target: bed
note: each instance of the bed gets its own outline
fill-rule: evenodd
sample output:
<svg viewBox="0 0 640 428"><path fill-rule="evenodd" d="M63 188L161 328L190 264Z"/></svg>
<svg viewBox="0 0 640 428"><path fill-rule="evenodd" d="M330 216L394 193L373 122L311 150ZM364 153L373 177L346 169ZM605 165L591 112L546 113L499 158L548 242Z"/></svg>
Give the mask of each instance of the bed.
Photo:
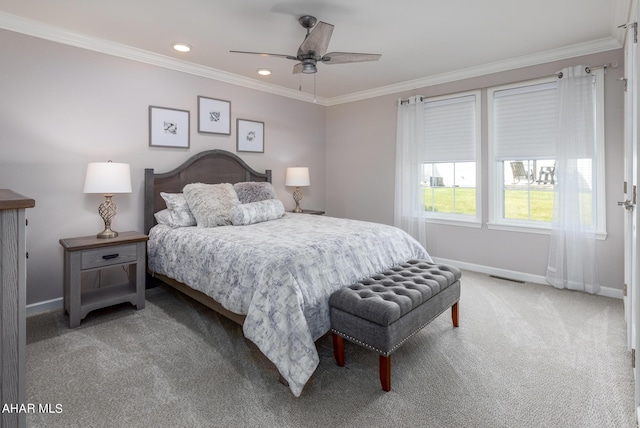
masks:
<svg viewBox="0 0 640 428"><path fill-rule="evenodd" d="M173 227L156 222L155 214L167 208L160 192L179 194L188 183L216 183L271 182L271 171L259 172L254 170L235 154L221 150L212 150L197 154L177 168L169 172L156 174L153 169L145 169L145 231L148 235L148 271L152 275L243 326L243 332L277 368L295 396L299 396L320 361L314 342L329 331L329 297L335 290L412 258L431 259L423 247L406 233L395 227L368 222L305 214L286 213L276 219L238 226L226 225L215 227Z"/></svg>

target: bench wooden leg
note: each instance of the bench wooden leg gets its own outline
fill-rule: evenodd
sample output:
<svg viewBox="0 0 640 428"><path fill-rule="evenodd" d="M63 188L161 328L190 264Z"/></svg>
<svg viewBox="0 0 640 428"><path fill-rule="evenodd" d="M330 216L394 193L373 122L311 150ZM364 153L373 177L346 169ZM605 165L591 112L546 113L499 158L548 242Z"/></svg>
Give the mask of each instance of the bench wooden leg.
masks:
<svg viewBox="0 0 640 428"><path fill-rule="evenodd" d="M333 334L333 347L334 355L336 362L340 367L344 367L345 363L344 350L344 341L342 337L334 333Z"/></svg>
<svg viewBox="0 0 640 428"><path fill-rule="evenodd" d="M379 369L379 373L382 389L386 392L391 391L391 355L387 356L379 355L379 362L380 364Z"/></svg>
<svg viewBox="0 0 640 428"><path fill-rule="evenodd" d="M456 302L451 308L452 318L454 328L459 326L458 309L458 303L460 302Z"/></svg>

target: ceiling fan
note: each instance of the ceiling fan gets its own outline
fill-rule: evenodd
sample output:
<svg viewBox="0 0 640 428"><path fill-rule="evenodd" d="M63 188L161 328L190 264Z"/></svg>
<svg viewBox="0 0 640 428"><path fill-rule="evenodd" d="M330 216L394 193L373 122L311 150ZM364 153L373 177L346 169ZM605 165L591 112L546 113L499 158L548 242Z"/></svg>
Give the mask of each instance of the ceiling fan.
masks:
<svg viewBox="0 0 640 428"><path fill-rule="evenodd" d="M299 61L293 68L293 74L303 73L308 74L312 74L317 72L317 63L320 62L328 64L340 64L357 62L376 61L382 56L378 54L339 52L326 53L334 27L334 26L321 21L319 23L315 17L309 15L305 15L298 19L299 23L308 31L295 56L289 55L254 52L239 51L231 50L230 52L237 53L254 54L263 56L278 57L292 60Z"/></svg>

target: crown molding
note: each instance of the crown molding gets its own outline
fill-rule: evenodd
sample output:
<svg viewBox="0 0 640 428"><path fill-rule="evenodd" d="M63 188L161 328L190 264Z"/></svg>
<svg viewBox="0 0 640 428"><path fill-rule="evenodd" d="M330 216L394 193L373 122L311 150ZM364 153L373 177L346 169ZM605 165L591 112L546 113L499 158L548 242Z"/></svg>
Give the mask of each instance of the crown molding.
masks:
<svg viewBox="0 0 640 428"><path fill-rule="evenodd" d="M94 37L71 32L65 29L14 15L0 12L0 28L72 46L153 65L223 82L324 106L332 106L421 88L534 65L622 48L622 44L614 36L544 52L519 57L400 83L331 98L315 97L309 94L276 85L272 85L217 69L207 67L144 50Z"/></svg>
<svg viewBox="0 0 640 428"><path fill-rule="evenodd" d="M153 65L219 81L311 103L326 105L326 98L318 97L314 100L313 95L275 85L266 84L255 80L213 68L200 65L144 50L94 37L71 32L62 28L46 24L10 14L0 12L0 28L55 42Z"/></svg>
<svg viewBox="0 0 640 428"><path fill-rule="evenodd" d="M483 65L413 80L369 90L331 98L327 100L328 106L346 103L418 89L439 84L448 83L460 80L541 64L586 55L618 49L622 47L619 41L613 37L609 37L589 42L569 46L535 54L522 56Z"/></svg>

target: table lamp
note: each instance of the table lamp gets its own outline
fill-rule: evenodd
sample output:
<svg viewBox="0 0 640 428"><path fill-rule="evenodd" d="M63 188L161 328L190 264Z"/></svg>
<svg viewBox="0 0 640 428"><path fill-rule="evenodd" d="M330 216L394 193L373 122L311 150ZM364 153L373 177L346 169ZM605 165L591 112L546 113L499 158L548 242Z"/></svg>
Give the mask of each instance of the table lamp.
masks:
<svg viewBox="0 0 640 428"><path fill-rule="evenodd" d="M104 194L104 200L100 205L98 211L105 224L105 229L97 235L97 238L113 238L118 236L117 232L111 230L111 222L117 212L117 205L111 200L114 193L132 193L129 164L109 162L101 162L89 163L87 168L84 187L84 193L100 193Z"/></svg>
<svg viewBox="0 0 640 428"><path fill-rule="evenodd" d="M299 203L302 198L302 194L300 188L301 187L310 185L309 175L309 171L308 167L289 167L286 171L285 186L295 186L295 189L293 193L293 197L296 203L296 206L293 212L300 213L302 212L302 210Z"/></svg>

